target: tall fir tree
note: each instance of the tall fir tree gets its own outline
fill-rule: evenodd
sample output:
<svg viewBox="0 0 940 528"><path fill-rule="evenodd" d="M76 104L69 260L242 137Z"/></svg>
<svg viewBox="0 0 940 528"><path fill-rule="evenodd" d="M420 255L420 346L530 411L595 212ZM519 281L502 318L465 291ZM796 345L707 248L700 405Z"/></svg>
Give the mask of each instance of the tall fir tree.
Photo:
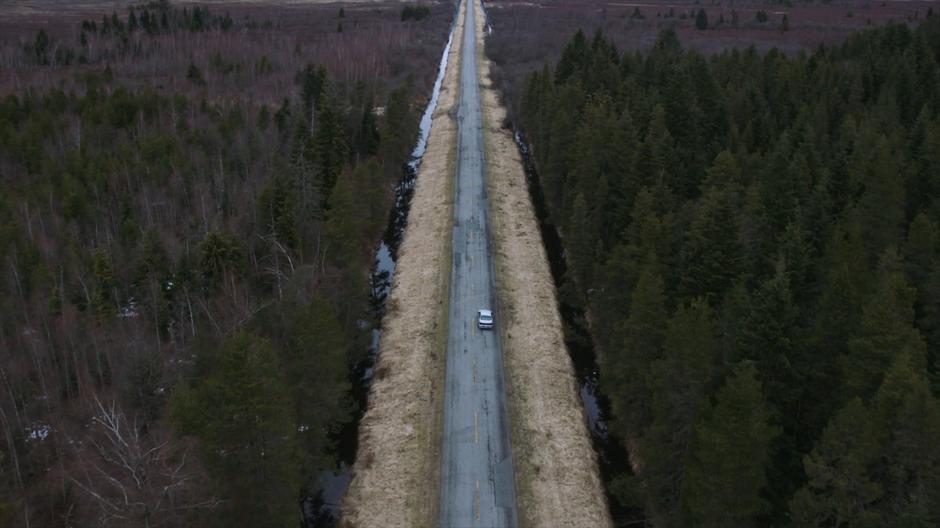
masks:
<svg viewBox="0 0 940 528"><path fill-rule="evenodd" d="M651 423L644 429L639 446L639 456L643 461L644 468L640 475L646 495L646 504L650 505L650 515L657 520L657 525L671 526L680 525L679 494L684 477L686 457L694 425L699 421L715 376L719 347L709 304L702 298L678 308L667 329L663 357L651 363L648 384L651 394Z"/></svg>
<svg viewBox="0 0 940 528"><path fill-rule="evenodd" d="M756 369L751 363L745 362L737 367L723 388L718 391L714 404L708 408L693 430L689 456L686 463L686 475L683 481L680 502L686 524L703 527L756 526L758 516L767 511L766 501L761 496L767 481L767 467L770 461L770 445L777 432L771 423Z"/></svg>

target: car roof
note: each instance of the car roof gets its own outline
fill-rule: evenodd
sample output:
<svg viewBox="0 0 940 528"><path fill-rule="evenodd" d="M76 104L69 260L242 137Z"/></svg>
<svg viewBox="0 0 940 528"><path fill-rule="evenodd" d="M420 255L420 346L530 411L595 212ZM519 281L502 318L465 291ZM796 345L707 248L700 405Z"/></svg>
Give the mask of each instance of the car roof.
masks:
<svg viewBox="0 0 940 528"><path fill-rule="evenodd" d="M484 316L492 316L492 314L491 310L481 309L482 310L478 310L479 315Z"/></svg>

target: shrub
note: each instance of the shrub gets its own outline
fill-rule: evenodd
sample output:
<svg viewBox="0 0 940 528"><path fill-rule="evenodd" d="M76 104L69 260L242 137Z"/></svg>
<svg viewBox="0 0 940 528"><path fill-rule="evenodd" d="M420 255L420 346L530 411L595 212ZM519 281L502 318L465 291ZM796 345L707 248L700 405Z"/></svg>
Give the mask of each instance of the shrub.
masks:
<svg viewBox="0 0 940 528"><path fill-rule="evenodd" d="M700 30L704 30L708 28L708 22L707 15L704 9L700 9L696 15L695 20L695 24L696 28Z"/></svg>
<svg viewBox="0 0 940 528"><path fill-rule="evenodd" d="M429 16L430 14L430 8L427 6L406 6L402 9L401 16L401 21L405 21L412 20L419 21Z"/></svg>

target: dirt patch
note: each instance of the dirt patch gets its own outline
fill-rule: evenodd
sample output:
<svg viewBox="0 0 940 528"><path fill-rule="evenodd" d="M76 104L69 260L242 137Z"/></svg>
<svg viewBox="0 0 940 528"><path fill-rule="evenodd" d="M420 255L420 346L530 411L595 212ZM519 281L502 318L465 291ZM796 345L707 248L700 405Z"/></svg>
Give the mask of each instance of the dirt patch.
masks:
<svg viewBox="0 0 940 528"><path fill-rule="evenodd" d="M350 485L341 505L344 526L371 527L431 527L437 524L440 473L441 421L443 410L443 374L445 365L453 209L453 183L457 127L455 119L459 85L460 53L464 10L462 6L448 60L448 64L432 123L428 144L418 175L389 300L369 403L359 429L359 450Z"/></svg>
<svg viewBox="0 0 940 528"><path fill-rule="evenodd" d="M566 349L555 290L533 207L528 193L522 163L510 131L501 127L506 115L490 76L490 63L483 51L483 17L478 15L476 27L481 86L487 182L505 364L520 526L528 527L603 527L612 526L596 458L588 432L572 364Z"/></svg>

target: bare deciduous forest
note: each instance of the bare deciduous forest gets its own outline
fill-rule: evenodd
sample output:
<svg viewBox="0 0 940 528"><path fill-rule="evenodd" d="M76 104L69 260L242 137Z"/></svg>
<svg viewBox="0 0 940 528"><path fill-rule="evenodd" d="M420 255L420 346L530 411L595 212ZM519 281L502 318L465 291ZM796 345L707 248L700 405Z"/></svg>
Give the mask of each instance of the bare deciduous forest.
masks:
<svg viewBox="0 0 940 528"><path fill-rule="evenodd" d="M316 471L335 465L336 432L354 416L356 403L350 395L352 368L367 352L373 322L369 307L369 278L375 247L386 226L396 184L416 138L420 106L429 94L453 10L447 3L403 8L400 4L175 7L164 0L134 6L122 12L66 10L38 15L11 11L0 16L0 314L0 465L0 522L21 526L281 526L301 522L300 500L317 493Z"/></svg>

